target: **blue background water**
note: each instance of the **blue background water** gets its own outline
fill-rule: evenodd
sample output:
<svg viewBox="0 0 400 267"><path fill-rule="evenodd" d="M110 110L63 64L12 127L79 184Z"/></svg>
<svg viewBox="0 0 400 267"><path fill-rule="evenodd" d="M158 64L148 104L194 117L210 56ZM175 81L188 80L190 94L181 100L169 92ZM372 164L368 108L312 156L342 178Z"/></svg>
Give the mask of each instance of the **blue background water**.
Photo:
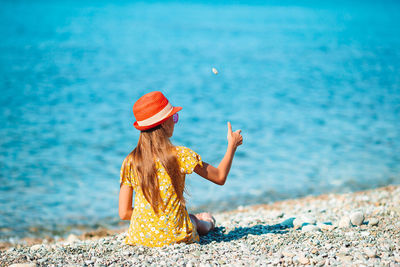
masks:
<svg viewBox="0 0 400 267"><path fill-rule="evenodd" d="M238 3L193 2L189 4L170 2L159 3L79 1L2 2L0 11L0 148L0 234L2 238L40 234L61 234L76 227L114 226L118 223L117 202L119 187L119 170L123 159L136 145L138 133L133 127L132 104L143 94L153 90L162 90L172 103L183 107L173 140L175 144L188 146L200 154L206 162L217 164L226 150L226 122L230 120L234 128L243 130L244 144L238 150L226 185L218 187L193 174L187 177L190 210L218 210L232 208L238 205L327 192L345 192L400 182L400 2L392 1L304 1L289 1ZM215 66L221 73L215 76L210 70Z"/></svg>

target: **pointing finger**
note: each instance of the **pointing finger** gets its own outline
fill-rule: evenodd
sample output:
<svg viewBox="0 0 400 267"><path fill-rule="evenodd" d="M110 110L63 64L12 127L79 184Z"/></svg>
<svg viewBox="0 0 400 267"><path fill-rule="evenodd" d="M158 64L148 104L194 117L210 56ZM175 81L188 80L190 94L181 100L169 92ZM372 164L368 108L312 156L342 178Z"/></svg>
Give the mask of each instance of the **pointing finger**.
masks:
<svg viewBox="0 0 400 267"><path fill-rule="evenodd" d="M227 125L228 123L228 132L231 133L232 133L232 127L230 122L228 121Z"/></svg>

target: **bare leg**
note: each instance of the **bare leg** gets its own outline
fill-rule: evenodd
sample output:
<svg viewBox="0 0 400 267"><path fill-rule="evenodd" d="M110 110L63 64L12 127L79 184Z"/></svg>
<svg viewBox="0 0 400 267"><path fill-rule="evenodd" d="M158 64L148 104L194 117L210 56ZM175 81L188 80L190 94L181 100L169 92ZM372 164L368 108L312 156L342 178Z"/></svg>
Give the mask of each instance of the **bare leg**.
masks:
<svg viewBox="0 0 400 267"><path fill-rule="evenodd" d="M215 220L213 216L209 213L201 213L199 214L194 214L196 215L190 214L189 215L191 220L196 228L198 233L201 235L205 235L209 232L215 228Z"/></svg>

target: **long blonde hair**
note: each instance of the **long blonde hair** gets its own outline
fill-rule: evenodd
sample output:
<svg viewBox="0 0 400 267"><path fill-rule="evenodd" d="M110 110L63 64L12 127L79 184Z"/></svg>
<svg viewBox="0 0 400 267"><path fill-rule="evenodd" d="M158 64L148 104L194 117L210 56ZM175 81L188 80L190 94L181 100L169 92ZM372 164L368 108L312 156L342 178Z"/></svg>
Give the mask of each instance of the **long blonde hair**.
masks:
<svg viewBox="0 0 400 267"><path fill-rule="evenodd" d="M184 174L181 173L174 147L170 141L166 131L161 125L146 131L141 131L137 147L126 157L129 163L128 166L124 165L124 168L130 167L136 175L138 183L146 199L150 204L157 215L160 209L165 209L164 203L161 197L160 192L155 160L158 159L169 175L173 187L181 204L185 205L185 200L183 194L185 188L184 185Z"/></svg>

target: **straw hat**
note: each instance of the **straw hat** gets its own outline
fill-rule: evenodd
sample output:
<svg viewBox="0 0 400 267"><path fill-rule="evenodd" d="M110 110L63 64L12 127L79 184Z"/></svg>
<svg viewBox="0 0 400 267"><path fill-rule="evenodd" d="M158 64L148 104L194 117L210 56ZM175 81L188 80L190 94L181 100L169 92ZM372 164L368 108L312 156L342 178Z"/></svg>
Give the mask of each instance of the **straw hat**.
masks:
<svg viewBox="0 0 400 267"><path fill-rule="evenodd" d="M154 91L144 95L136 101L133 107L133 111L136 121L134 124L135 128L142 131L150 129L156 126L161 124L176 113L182 109L182 107L173 107L168 100L162 93L158 91Z"/></svg>

